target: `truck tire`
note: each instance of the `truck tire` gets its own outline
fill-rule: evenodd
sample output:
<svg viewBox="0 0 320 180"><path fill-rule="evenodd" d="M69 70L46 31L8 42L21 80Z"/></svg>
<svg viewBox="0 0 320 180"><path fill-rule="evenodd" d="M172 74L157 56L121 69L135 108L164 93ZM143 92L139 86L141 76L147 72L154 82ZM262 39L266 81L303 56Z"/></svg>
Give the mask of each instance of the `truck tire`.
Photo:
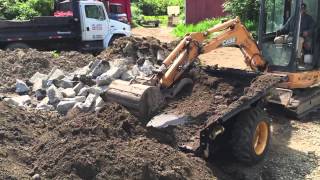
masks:
<svg viewBox="0 0 320 180"><path fill-rule="evenodd" d="M270 140L271 136L270 129L270 119L261 107L257 107L242 112L236 117L231 134L231 149L233 154L236 159L248 165L253 165L257 163L263 159L269 149Z"/></svg>
<svg viewBox="0 0 320 180"><path fill-rule="evenodd" d="M126 35L115 34L117 35L113 35L109 42L108 46L112 46L115 40L121 37L124 37Z"/></svg>
<svg viewBox="0 0 320 180"><path fill-rule="evenodd" d="M27 44L23 43L12 43L10 44L5 48L10 50L17 49L26 49L30 48Z"/></svg>

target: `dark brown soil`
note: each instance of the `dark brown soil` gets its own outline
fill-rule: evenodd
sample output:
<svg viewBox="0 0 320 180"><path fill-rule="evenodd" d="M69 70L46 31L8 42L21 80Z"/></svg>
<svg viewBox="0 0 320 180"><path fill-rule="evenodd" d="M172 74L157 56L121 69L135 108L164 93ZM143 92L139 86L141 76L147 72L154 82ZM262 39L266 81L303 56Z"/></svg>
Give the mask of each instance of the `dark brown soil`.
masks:
<svg viewBox="0 0 320 180"><path fill-rule="evenodd" d="M55 52L42 52L32 49L22 50L6 51L0 50L0 92L7 92L12 90L17 79L26 80L30 78L37 72L48 74L54 66L56 66L67 72L71 72L77 68L85 66L91 61L95 60L95 57L90 54L82 54L78 52L63 52L59 53Z"/></svg>
<svg viewBox="0 0 320 180"><path fill-rule="evenodd" d="M146 135L147 130L139 124L141 123L131 115L123 108L118 105L112 104L107 104L100 114L80 114L76 112L70 113L67 117L63 118L59 117L55 114L50 114L38 112L28 112L10 107L0 102L1 113L0 111L1 135L0 142L1 144L0 153L0 179L17 178L27 178L35 174L39 174L46 179L159 179L208 179L213 178L212 173L203 160L190 156L168 146L157 142L152 138L147 138Z"/></svg>

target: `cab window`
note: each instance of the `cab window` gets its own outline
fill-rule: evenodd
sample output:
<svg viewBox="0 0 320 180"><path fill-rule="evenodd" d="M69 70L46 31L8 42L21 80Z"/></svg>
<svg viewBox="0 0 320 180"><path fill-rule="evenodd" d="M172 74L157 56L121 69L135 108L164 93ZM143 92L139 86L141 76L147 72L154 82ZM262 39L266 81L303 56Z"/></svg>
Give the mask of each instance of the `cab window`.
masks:
<svg viewBox="0 0 320 180"><path fill-rule="evenodd" d="M103 7L102 6L92 5L86 5L85 8L86 17L89 18L100 20L105 20L106 18Z"/></svg>

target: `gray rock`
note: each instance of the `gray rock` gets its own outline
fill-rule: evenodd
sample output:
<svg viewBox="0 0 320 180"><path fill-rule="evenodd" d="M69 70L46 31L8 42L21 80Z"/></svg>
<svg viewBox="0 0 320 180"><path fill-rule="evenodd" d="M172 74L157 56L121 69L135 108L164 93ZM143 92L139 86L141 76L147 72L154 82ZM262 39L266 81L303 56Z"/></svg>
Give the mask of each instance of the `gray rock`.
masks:
<svg viewBox="0 0 320 180"><path fill-rule="evenodd" d="M105 103L101 97L99 96L96 100L95 103L95 107L97 107L95 108L100 107L104 106Z"/></svg>
<svg viewBox="0 0 320 180"><path fill-rule="evenodd" d="M38 110L51 111L55 110L53 109L55 108L51 105L49 105L49 99L50 98L46 97L37 105L36 109Z"/></svg>
<svg viewBox="0 0 320 180"><path fill-rule="evenodd" d="M32 180L41 180L41 178L39 174L36 174L32 176Z"/></svg>
<svg viewBox="0 0 320 180"><path fill-rule="evenodd" d="M68 98L74 98L76 96L76 92L72 89L74 88L69 88L65 89L62 91L61 92L63 96L63 97Z"/></svg>
<svg viewBox="0 0 320 180"><path fill-rule="evenodd" d="M123 47L123 53L125 53L125 54L130 56L135 54L135 50L132 42L128 42L125 47L124 49Z"/></svg>
<svg viewBox="0 0 320 180"><path fill-rule="evenodd" d="M44 79L38 79L36 80L35 80L32 87L32 91L35 92L38 90L40 90L44 88L45 86L42 84L47 81L43 80Z"/></svg>
<svg viewBox="0 0 320 180"><path fill-rule="evenodd" d="M46 97L46 90L40 89L39 89L35 91L35 97L38 99L36 100L41 100Z"/></svg>
<svg viewBox="0 0 320 180"><path fill-rule="evenodd" d="M56 109L59 113L64 115L68 113L68 111L74 107L77 102L75 101L62 101L58 103L57 108L58 109Z"/></svg>
<svg viewBox="0 0 320 180"><path fill-rule="evenodd" d="M160 61L161 62L165 60L165 54L164 50L161 49L157 51L157 61Z"/></svg>
<svg viewBox="0 0 320 180"><path fill-rule="evenodd" d="M111 68L112 68L116 67L124 70L125 71L128 69L127 64L128 64L128 60L124 58L120 58L118 59L113 59L111 62Z"/></svg>
<svg viewBox="0 0 320 180"><path fill-rule="evenodd" d="M89 94L85 102L77 105L77 109L78 108L83 112L89 112L91 109L93 105L94 107L95 102L98 97L98 95L93 94Z"/></svg>
<svg viewBox="0 0 320 180"><path fill-rule="evenodd" d="M59 103L57 102L61 101L62 98L63 100L63 96L61 92L53 85L51 85L47 90L47 95L49 99L49 103L52 104Z"/></svg>
<svg viewBox="0 0 320 180"><path fill-rule="evenodd" d="M134 77L133 73L130 69L129 71L123 73L121 77L122 80L129 81L133 79Z"/></svg>
<svg viewBox="0 0 320 180"><path fill-rule="evenodd" d="M90 87L88 86L83 87L80 91L79 90L78 96L86 96L90 93L89 92Z"/></svg>
<svg viewBox="0 0 320 180"><path fill-rule="evenodd" d="M132 72L133 76L140 76L140 70L138 66L139 65L134 65L132 68Z"/></svg>
<svg viewBox="0 0 320 180"><path fill-rule="evenodd" d="M65 75L64 72L56 67L54 67L51 72L50 72L48 76L48 80L58 80L63 79Z"/></svg>
<svg viewBox="0 0 320 180"><path fill-rule="evenodd" d="M91 73L90 71L89 76L91 76L95 78L96 77L97 77L106 72L110 69L110 65L109 62L100 60L96 61L98 62L95 62L93 67L92 68Z"/></svg>
<svg viewBox="0 0 320 180"><path fill-rule="evenodd" d="M89 74L91 69L90 68L90 67L93 62L90 62L88 65L82 68L78 68L77 70L72 73L73 75L78 76L88 75Z"/></svg>
<svg viewBox="0 0 320 180"><path fill-rule="evenodd" d="M121 76L126 70L126 69L119 67L121 68L117 67L114 67L112 68L108 71L105 73L105 76L109 77L113 79L119 79Z"/></svg>
<svg viewBox="0 0 320 180"><path fill-rule="evenodd" d="M22 94L27 93L30 89L26 84L24 81L17 79L16 82L16 93Z"/></svg>
<svg viewBox="0 0 320 180"><path fill-rule="evenodd" d="M94 94L99 95L107 91L108 87L109 86L94 86L90 88L89 88L88 92L91 94Z"/></svg>
<svg viewBox="0 0 320 180"><path fill-rule="evenodd" d="M155 69L152 63L153 62L151 62L148 60L146 60L143 65L144 66L142 66L139 68L140 70L143 74L141 75L146 76L147 76L147 77L153 74L153 70Z"/></svg>
<svg viewBox="0 0 320 180"><path fill-rule="evenodd" d="M30 96L26 95L22 95L24 96L18 96L10 98L6 98L3 100L9 104L20 107L24 107L29 104L31 103L31 99Z"/></svg>
<svg viewBox="0 0 320 180"><path fill-rule="evenodd" d="M66 78L64 78L60 80L57 79L53 80L53 84L57 87L66 88L73 88L75 83L75 82L70 80Z"/></svg>
<svg viewBox="0 0 320 180"><path fill-rule="evenodd" d="M82 82L79 82L73 89L76 93L77 95L79 93L81 89L85 86Z"/></svg>
<svg viewBox="0 0 320 180"><path fill-rule="evenodd" d="M103 74L96 79L96 83L98 86L102 86L109 85L113 80L112 76L111 78L110 75L108 73L110 70L108 72Z"/></svg>
<svg viewBox="0 0 320 180"><path fill-rule="evenodd" d="M74 101L78 103L79 101L81 103L85 101L86 100L86 96L77 96L73 98L63 98L62 101Z"/></svg>
<svg viewBox="0 0 320 180"><path fill-rule="evenodd" d="M28 80L33 84L34 84L39 81L43 82L41 81L43 80L47 80L48 76L44 74L42 74L38 72L37 72Z"/></svg>

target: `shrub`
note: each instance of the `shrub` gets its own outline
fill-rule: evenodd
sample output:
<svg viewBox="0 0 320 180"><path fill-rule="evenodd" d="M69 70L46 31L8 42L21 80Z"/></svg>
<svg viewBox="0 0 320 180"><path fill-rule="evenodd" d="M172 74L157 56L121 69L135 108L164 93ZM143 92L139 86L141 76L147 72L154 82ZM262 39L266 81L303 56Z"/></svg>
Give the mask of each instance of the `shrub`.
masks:
<svg viewBox="0 0 320 180"><path fill-rule="evenodd" d="M156 16L167 15L167 7L170 6L180 6L182 9L184 5L184 0L140 0L137 2L137 6L142 10L144 15L151 16Z"/></svg>
<svg viewBox="0 0 320 180"><path fill-rule="evenodd" d="M6 19L22 19L20 20L30 19L35 16L46 15L50 15L52 11L53 3L54 0L29 0L25 1L19 0L0 0L0 16Z"/></svg>
<svg viewBox="0 0 320 180"><path fill-rule="evenodd" d="M259 7L259 0L228 0L223 4L224 8L224 11L230 13L233 17L238 16L244 21L252 21L256 22L258 21Z"/></svg>

